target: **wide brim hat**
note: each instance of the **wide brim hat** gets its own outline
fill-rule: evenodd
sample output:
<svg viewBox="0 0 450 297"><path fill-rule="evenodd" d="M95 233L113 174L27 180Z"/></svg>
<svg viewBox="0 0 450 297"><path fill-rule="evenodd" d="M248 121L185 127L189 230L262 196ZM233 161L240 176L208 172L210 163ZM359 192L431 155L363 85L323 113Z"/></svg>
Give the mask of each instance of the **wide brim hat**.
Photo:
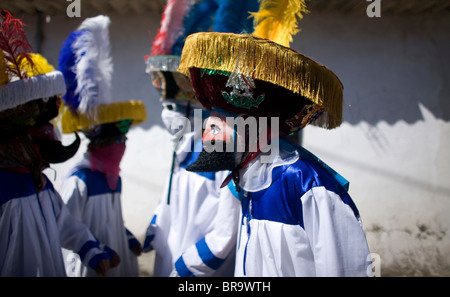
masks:
<svg viewBox="0 0 450 297"><path fill-rule="evenodd" d="M128 100L130 101L117 102L106 104L102 104L98 106L95 113L95 117L86 114L76 113L67 108L63 112L61 120L62 133L69 133L86 130L98 125L118 122L122 120L132 120L132 126L140 124L147 120L146 109L142 101Z"/></svg>
<svg viewBox="0 0 450 297"><path fill-rule="evenodd" d="M62 73L58 71L41 55L36 53L32 53L32 49L24 30L25 24L19 19L13 17L10 12L1 9L0 18L0 112L5 111L38 99L52 97L66 92L66 87Z"/></svg>
<svg viewBox="0 0 450 297"><path fill-rule="evenodd" d="M329 129L339 126L342 122L343 86L337 76L329 69L304 55L284 46L266 39L244 34L218 33L203 32L190 35L186 40L178 71L189 76L197 98L203 106L209 109L219 108L233 114L260 117L279 117L280 131L290 135L314 120L316 125Z"/></svg>
<svg viewBox="0 0 450 297"><path fill-rule="evenodd" d="M17 107L17 106L25 104L34 100L51 97L57 95L63 95L66 89L62 73L58 71L53 71L48 73L14 81L0 87L0 112Z"/></svg>
<svg viewBox="0 0 450 297"><path fill-rule="evenodd" d="M52 97L56 95L64 95L66 91L66 86L64 80L63 74L53 68L41 54L29 53L29 60L25 59L21 59L18 65L21 72L25 74L22 79L14 78L10 80L6 80L5 71L0 71L1 72L0 76L5 75L4 84L0 84L0 112L25 104L34 100ZM5 63L3 56L3 53L0 53L0 64Z"/></svg>

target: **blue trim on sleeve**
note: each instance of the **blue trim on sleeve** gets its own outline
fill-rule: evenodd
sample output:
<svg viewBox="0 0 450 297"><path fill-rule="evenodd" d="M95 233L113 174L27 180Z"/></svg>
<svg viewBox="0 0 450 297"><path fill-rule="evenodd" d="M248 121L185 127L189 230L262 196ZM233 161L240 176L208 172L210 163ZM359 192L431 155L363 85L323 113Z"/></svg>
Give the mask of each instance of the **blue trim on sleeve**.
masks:
<svg viewBox="0 0 450 297"><path fill-rule="evenodd" d="M84 261L84 259L89 251L93 248L99 248L99 243L95 241L87 241L81 248L78 252L77 254L80 256L81 261Z"/></svg>
<svg viewBox="0 0 450 297"><path fill-rule="evenodd" d="M105 245L103 249L103 250L106 254L109 260L112 260L114 256L116 253L115 251L106 245Z"/></svg>
<svg viewBox="0 0 450 297"><path fill-rule="evenodd" d="M175 268L177 271L180 277L195 277L195 275L189 270L184 261L182 256L180 256L178 260L175 263Z"/></svg>
<svg viewBox="0 0 450 297"><path fill-rule="evenodd" d="M128 246L131 251L135 246L140 246L140 243L130 231L126 228L125 227L127 237L128 239Z"/></svg>
<svg viewBox="0 0 450 297"><path fill-rule="evenodd" d="M152 235L147 235L144 241L143 248L143 252L149 252L153 250L154 249L152 245L153 244L151 244L155 237L155 234L150 234ZM151 225L156 225L157 215L155 214L152 219L150 223L149 229Z"/></svg>
<svg viewBox="0 0 450 297"><path fill-rule="evenodd" d="M206 242L206 241L204 236L201 240L196 243L196 246L198 253L204 264L213 269L216 270L223 264L224 260L219 258L214 255L208 246Z"/></svg>
<svg viewBox="0 0 450 297"><path fill-rule="evenodd" d="M104 251L99 253L95 255L90 259L89 258L88 265L89 267L95 270L95 269L100 261L104 259L111 260L113 255L116 253L111 249L109 247L105 246ZM87 241L82 247L78 253L82 262L85 258L87 254L92 248L96 248L100 249L99 244L97 241Z"/></svg>
<svg viewBox="0 0 450 297"><path fill-rule="evenodd" d="M94 270L95 270L98 265L99 262L104 259L108 259L109 256L105 253L99 253L91 258L88 263L88 266Z"/></svg>
<svg viewBox="0 0 450 297"><path fill-rule="evenodd" d="M152 235L146 237L144 242L143 249L144 252L149 252L153 250L154 249L152 245L151 244L155 237L156 236L152 234Z"/></svg>

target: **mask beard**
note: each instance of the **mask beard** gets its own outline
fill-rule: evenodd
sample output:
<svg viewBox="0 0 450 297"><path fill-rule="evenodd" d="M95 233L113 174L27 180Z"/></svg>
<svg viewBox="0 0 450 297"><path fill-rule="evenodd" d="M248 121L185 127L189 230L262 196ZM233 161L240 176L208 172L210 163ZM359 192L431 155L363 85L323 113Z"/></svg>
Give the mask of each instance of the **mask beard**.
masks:
<svg viewBox="0 0 450 297"><path fill-rule="evenodd" d="M236 167L235 152L226 152L227 144L225 141L213 140L204 142L204 147L209 147L213 146L218 147L223 147L222 152L217 152L216 150L212 150L203 148L197 160L192 164L186 168L188 171L199 172L214 172L226 170L233 171Z"/></svg>
<svg viewBox="0 0 450 297"><path fill-rule="evenodd" d="M71 144L67 146L63 146L61 142L56 140L46 139L33 139L33 142L37 145L39 153L44 161L53 164L62 163L66 161L74 156L78 150L81 143L80 137L75 133L76 137L75 141Z"/></svg>

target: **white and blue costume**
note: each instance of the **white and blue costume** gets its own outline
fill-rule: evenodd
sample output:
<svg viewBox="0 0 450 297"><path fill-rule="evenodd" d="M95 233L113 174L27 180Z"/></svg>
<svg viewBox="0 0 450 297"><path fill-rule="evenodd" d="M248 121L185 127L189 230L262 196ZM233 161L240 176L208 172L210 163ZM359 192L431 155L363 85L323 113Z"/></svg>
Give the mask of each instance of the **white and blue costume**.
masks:
<svg viewBox="0 0 450 297"><path fill-rule="evenodd" d="M232 194L228 188L219 189L226 176L226 172L210 173L203 173L189 172L185 168L194 162L197 158L202 146L201 136L194 138L194 132L185 135L183 143L177 152L177 157L172 178L172 183L170 193L170 204L166 203L169 189L168 183L147 231L146 239L144 245L144 251L156 249L154 276L234 276L234 271L237 232L240 213L240 203ZM192 150L187 149L190 145Z"/></svg>
<svg viewBox="0 0 450 297"><path fill-rule="evenodd" d="M249 166L241 171L240 192L234 192L241 197L243 211L236 260L236 276L367 276L369 250L357 208L344 187L338 181L335 176L306 151L285 139L280 139L280 153L273 157L271 163L261 163L261 155L251 162ZM230 183L228 188L233 189L235 184Z"/></svg>
<svg viewBox="0 0 450 297"><path fill-rule="evenodd" d="M64 181L62 189L61 195L72 215L80 219L83 223L87 225L91 231L99 241L115 251L119 256L121 260L120 264L116 267L112 268L107 271L106 276L124 276L133 277L138 276L139 272L137 257L132 253L131 249L139 243L132 233L125 228L122 214L121 201L121 181L120 177L115 191L111 190L108 185L105 175L98 171L91 171L87 153L84 160L74 167L74 172ZM96 276L95 271L83 265L81 269L81 276Z"/></svg>
<svg viewBox="0 0 450 297"><path fill-rule="evenodd" d="M61 247L75 251L83 262L93 268L103 259L109 259L108 255L99 248L99 243L84 224L70 214L60 196L55 190L51 182L46 178L45 188L40 191L36 191L31 174L0 170L0 276L24 276L28 277L39 276L45 277L56 276L66 276L65 262L61 251Z"/></svg>

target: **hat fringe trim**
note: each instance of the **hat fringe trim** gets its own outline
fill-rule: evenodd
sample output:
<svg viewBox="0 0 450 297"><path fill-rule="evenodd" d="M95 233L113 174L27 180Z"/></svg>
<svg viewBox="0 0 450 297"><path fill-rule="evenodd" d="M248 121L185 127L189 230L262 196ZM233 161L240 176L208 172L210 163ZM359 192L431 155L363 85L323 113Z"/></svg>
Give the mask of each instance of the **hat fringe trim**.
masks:
<svg viewBox="0 0 450 297"><path fill-rule="evenodd" d="M291 49L267 40L248 35L224 33L197 33L189 36L186 41L178 71L189 76L189 68L203 68L231 72L238 72L244 75L248 75L255 79L265 81L285 88L306 98L324 108L328 115L328 119L320 122L322 127L331 129L340 125L342 121L343 85L334 73L324 66Z"/></svg>

